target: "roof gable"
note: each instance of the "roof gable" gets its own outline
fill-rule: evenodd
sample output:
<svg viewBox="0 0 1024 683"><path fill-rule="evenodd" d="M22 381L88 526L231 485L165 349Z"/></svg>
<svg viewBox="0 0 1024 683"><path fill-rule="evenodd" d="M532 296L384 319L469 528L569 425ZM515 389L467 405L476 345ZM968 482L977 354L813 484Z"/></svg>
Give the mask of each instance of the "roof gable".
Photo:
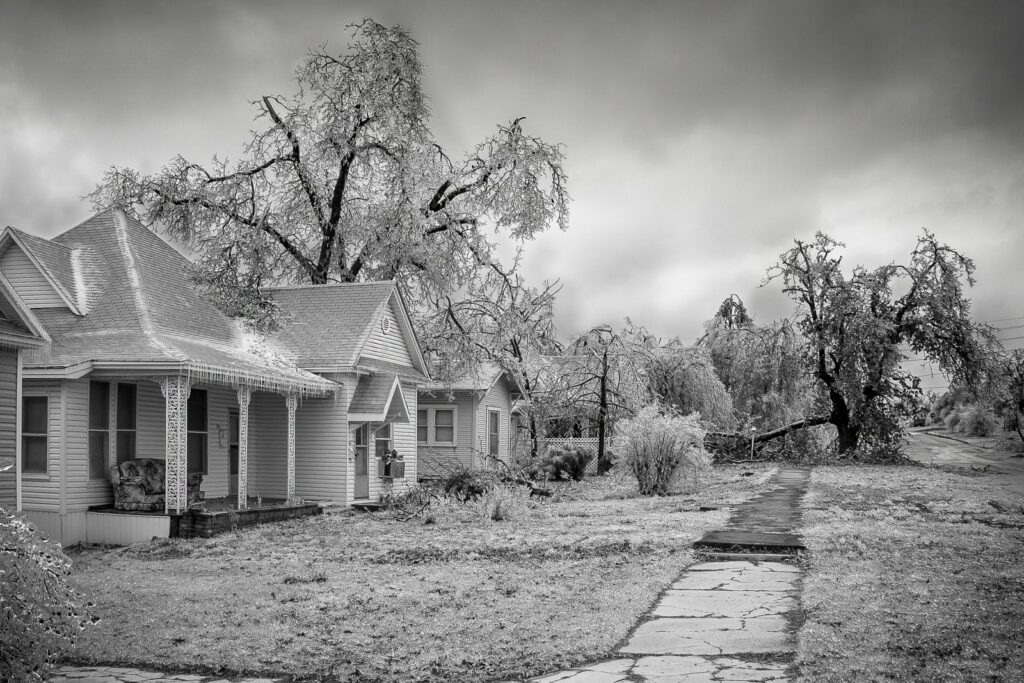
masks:
<svg viewBox="0 0 1024 683"><path fill-rule="evenodd" d="M5 272L9 281L27 305L33 308L66 307L74 313L81 315L76 286L76 255L66 247L9 227L0 234L0 271Z"/></svg>
<svg viewBox="0 0 1024 683"><path fill-rule="evenodd" d="M301 367L318 371L351 370L364 363L378 361L388 366L407 366L419 375L427 376L427 369L407 311L393 281L297 286L265 289L265 294L281 309L281 326L274 336L275 341L290 351ZM381 327L383 319L388 319L387 327L398 327L385 333ZM400 339L405 349L395 350L394 342Z"/></svg>
<svg viewBox="0 0 1024 683"><path fill-rule="evenodd" d="M50 337L29 308L21 299L9 281L0 272L0 344L5 342L9 345L29 347L42 345L50 341Z"/></svg>
<svg viewBox="0 0 1024 683"><path fill-rule="evenodd" d="M399 377L393 373L379 373L361 377L350 402L348 419L353 422L409 422L410 412Z"/></svg>

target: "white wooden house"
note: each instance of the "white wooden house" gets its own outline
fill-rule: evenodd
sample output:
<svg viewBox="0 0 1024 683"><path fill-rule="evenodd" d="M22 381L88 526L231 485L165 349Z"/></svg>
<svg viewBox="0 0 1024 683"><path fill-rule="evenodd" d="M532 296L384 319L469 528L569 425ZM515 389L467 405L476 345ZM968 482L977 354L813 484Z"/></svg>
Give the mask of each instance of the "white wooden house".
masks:
<svg viewBox="0 0 1024 683"><path fill-rule="evenodd" d="M223 314L192 287L187 278L188 262L159 237L120 211L107 210L49 241L8 227L0 235L0 377L0 425L7 425L0 440L0 456L14 448L14 506L60 542L128 542L169 535L170 517L185 512L185 474L201 470L206 498L235 495L242 509L256 496L346 503L373 499L387 487L404 487L416 477L416 388L430 379L404 304L393 282L282 288L269 292L281 311L281 327L273 336L261 335ZM166 461L166 514L118 517L103 509L112 502L109 467L130 458L154 458ZM382 479L373 458L386 449L405 455L405 477Z"/></svg>
<svg viewBox="0 0 1024 683"><path fill-rule="evenodd" d="M511 440L514 433L512 422L513 403L521 397L521 390L512 375L494 364L485 363L477 371L450 384L434 383L423 386L420 390L416 424L419 456L418 460L425 476L438 476L454 467L477 467L496 465L497 461L511 465L512 449Z"/></svg>

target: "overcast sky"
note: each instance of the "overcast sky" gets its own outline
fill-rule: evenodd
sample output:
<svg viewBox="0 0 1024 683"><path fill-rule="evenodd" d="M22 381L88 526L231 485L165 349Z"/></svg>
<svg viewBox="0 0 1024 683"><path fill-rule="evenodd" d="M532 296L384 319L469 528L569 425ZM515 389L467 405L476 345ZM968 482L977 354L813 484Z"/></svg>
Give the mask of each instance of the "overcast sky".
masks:
<svg viewBox="0 0 1024 683"><path fill-rule="evenodd" d="M527 132L565 145L572 203L571 229L544 235L529 247L526 270L531 282L559 278L563 284L556 317L562 335L628 316L663 337L695 338L723 298L736 292L764 322L791 310L775 285L758 288L765 271L796 237L810 239L818 228L847 244L846 263L873 266L907 259L923 226L977 261L977 285L973 291L976 318L1009 328L1002 337L1023 337L1024 293L1024 2L658 2L423 0L403 2L59 2L4 0L0 8L0 222L49 237L87 218L92 208L83 199L111 164L152 172L177 153L204 163L215 153L236 157L252 121L251 100L270 92L292 92L291 74L308 47L321 43L341 53L349 39L345 25L364 17L407 27L421 44L435 133L455 157L503 123L525 115Z"/></svg>

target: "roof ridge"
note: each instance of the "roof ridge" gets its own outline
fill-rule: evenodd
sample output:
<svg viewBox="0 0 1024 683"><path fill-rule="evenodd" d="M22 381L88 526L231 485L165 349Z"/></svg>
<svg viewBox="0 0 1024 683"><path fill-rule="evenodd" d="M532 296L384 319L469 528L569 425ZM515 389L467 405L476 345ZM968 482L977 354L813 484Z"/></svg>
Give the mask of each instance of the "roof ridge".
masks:
<svg viewBox="0 0 1024 683"><path fill-rule="evenodd" d="M353 287L362 287L382 285L392 286L396 285L396 280L381 280L377 281L349 282L335 282L316 284L282 285L262 288L263 291L295 290L308 289L342 288Z"/></svg>
<svg viewBox="0 0 1024 683"><path fill-rule="evenodd" d="M121 254L132 295L132 302L136 309L137 318L143 335L154 344L173 358L180 360L187 360L187 356L159 338L156 328L150 315L142 284L129 241L126 215L121 211L112 211L114 231Z"/></svg>

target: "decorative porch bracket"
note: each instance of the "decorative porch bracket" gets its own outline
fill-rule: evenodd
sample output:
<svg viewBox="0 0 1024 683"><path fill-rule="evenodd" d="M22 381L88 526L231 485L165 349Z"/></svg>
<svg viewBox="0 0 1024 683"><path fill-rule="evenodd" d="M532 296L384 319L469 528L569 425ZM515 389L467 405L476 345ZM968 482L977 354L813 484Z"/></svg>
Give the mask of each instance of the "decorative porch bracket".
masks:
<svg viewBox="0 0 1024 683"><path fill-rule="evenodd" d="M238 426L239 430L238 439L238 468L237 505L240 510L247 508L247 455L249 406L251 395L251 390L248 386L237 387L237 398L239 407Z"/></svg>
<svg viewBox="0 0 1024 683"><path fill-rule="evenodd" d="M165 513L173 509L176 514L181 514L187 507L186 490L187 468L187 403L191 389L188 376L175 376L160 379L161 390L165 398L166 447L165 452Z"/></svg>
<svg viewBox="0 0 1024 683"><path fill-rule="evenodd" d="M288 414L287 457L287 502L291 505L295 500L295 416L298 403L298 397L294 394L288 394L286 397L286 403Z"/></svg>

